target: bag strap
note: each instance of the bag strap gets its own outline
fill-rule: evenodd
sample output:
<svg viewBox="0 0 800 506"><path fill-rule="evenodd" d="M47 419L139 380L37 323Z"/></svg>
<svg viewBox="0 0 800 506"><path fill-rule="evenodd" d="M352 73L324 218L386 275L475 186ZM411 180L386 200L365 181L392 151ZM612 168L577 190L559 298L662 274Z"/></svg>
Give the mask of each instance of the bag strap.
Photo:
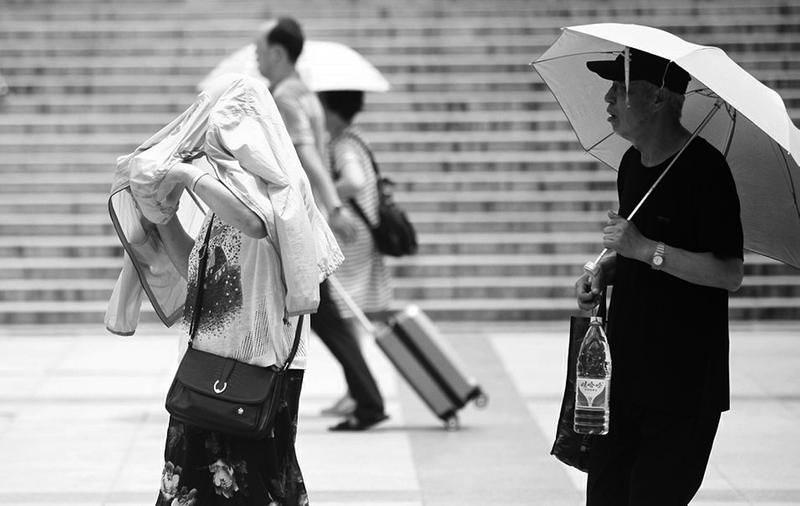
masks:
<svg viewBox="0 0 800 506"><path fill-rule="evenodd" d="M381 177L377 162L372 151L363 139L356 133L352 131L345 131L340 135L356 142L368 155L374 172L376 177L376 181L379 181ZM373 233L377 227L372 225L363 209L352 196L348 201L348 202L356 213Z"/></svg>
<svg viewBox="0 0 800 506"><path fill-rule="evenodd" d="M606 324L607 316L607 298L606 294L608 289L605 287L601 290L600 297L600 301L593 311L594 315L602 318L604 324Z"/></svg>
<svg viewBox="0 0 800 506"><path fill-rule="evenodd" d="M208 255L208 246L215 215L212 213L204 239L204 241L199 253L199 259L197 279L197 287L193 306L192 319L190 326L190 333L189 347L196 333L200 315L200 311L202 303L202 294Z"/></svg>
<svg viewBox="0 0 800 506"><path fill-rule="evenodd" d="M284 372L288 370L295 357L296 353L298 349L301 338L302 328L305 315L300 315L297 322L294 340L290 353L286 361L282 367L281 366L281 371Z"/></svg>
<svg viewBox="0 0 800 506"><path fill-rule="evenodd" d="M370 230L370 231L374 233L377 227L374 227L370 222L368 218L363 210L357 202L352 198L348 199L348 201L351 206L356 213L367 226Z"/></svg>
<svg viewBox="0 0 800 506"><path fill-rule="evenodd" d="M367 154L370 160L373 169L375 173L377 178L379 179L381 174L377 162L371 149L363 139L360 135L353 131L346 131L341 134L342 138L346 137L356 142Z"/></svg>
<svg viewBox="0 0 800 506"><path fill-rule="evenodd" d="M208 254L208 246L215 215L212 214L199 255L197 282L197 288L194 301L190 331L189 347L192 347L192 341L196 333L199 320L202 302L203 284L205 280L205 276ZM301 337L304 315L300 315L297 324L293 344L289 355L285 363L280 369L283 373L288 370L295 357L298 350Z"/></svg>

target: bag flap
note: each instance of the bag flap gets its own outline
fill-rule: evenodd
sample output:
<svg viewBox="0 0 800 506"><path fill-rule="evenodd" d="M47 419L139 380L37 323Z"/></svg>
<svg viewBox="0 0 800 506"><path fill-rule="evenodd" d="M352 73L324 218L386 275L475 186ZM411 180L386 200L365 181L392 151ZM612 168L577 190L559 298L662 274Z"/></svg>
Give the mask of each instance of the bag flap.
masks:
<svg viewBox="0 0 800 506"><path fill-rule="evenodd" d="M208 396L245 404L256 404L263 403L272 391L280 373L276 369L255 366L195 349L190 347L185 353L174 378L187 388L202 394Z"/></svg>

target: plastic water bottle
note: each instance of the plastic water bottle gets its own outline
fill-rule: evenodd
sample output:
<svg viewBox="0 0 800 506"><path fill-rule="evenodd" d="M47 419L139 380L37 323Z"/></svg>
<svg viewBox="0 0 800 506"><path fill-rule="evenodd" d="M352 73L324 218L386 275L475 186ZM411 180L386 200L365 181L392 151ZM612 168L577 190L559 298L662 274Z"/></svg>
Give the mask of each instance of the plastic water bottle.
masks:
<svg viewBox="0 0 800 506"><path fill-rule="evenodd" d="M602 318L594 315L590 320L590 326L582 340L578 355L576 374L576 398L574 414L574 429L576 433L604 435L609 431L610 409L609 404L611 380L611 358L608 342L602 324Z"/></svg>

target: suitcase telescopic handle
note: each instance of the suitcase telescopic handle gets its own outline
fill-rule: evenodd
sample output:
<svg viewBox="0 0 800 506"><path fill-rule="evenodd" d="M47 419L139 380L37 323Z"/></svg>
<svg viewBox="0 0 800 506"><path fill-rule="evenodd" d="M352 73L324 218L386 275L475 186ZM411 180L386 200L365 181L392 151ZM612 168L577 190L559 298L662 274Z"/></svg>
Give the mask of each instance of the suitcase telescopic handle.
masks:
<svg viewBox="0 0 800 506"><path fill-rule="evenodd" d="M377 335L377 331L375 327L355 302L336 278L334 274L327 278L330 287L335 290L355 316L366 331L374 337Z"/></svg>

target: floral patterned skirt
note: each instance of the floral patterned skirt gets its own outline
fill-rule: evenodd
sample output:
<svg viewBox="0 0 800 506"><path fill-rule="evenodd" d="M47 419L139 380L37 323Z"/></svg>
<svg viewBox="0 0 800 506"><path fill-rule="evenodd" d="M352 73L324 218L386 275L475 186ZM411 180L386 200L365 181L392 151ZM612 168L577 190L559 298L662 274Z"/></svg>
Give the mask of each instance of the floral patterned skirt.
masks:
<svg viewBox="0 0 800 506"><path fill-rule="evenodd" d="M208 431L170 419L165 450L165 461L160 490L156 506L209 506L224 505L247 506L305 506L309 504L303 478L297 460L294 446L297 428L298 406L304 370L290 370L287 374L283 399L276 417L273 437L257 441L238 438L217 432Z"/></svg>

